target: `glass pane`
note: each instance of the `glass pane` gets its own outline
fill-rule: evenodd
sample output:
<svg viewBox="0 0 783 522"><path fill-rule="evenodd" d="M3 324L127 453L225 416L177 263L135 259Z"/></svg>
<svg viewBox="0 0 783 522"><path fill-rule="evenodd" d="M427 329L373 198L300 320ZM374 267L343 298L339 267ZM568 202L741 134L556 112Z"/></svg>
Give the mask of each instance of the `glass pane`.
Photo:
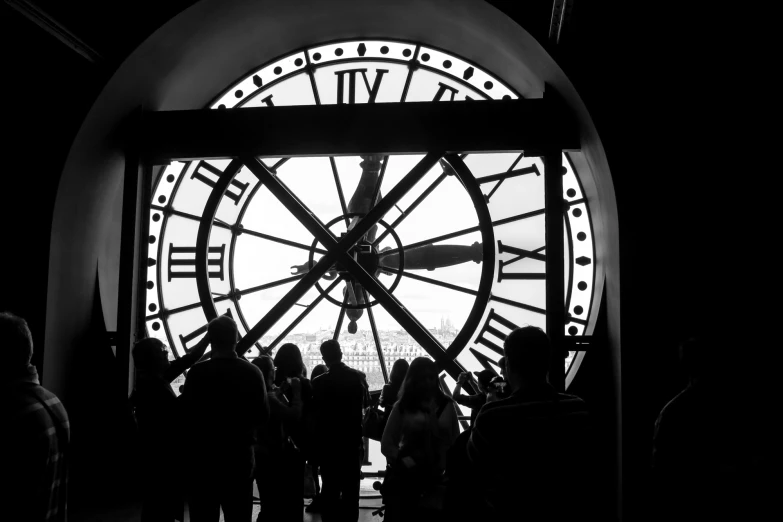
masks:
<svg viewBox="0 0 783 522"><path fill-rule="evenodd" d="M472 311L483 316L457 361L474 371L499 359L498 353L476 341L491 310L515 324L545 326L545 235L543 162L512 152L467 155L465 161L484 193L491 223L480 223L472 201L455 176L446 176L421 202L417 201L444 172L438 164L383 217L386 223L395 224L399 244L390 233L376 244L378 264L384 251L420 242L423 262L416 266L411 252L406 259L406 275L394 288L395 273L369 264L365 266L446 349L453 343ZM410 76L406 101L454 100L517 97L501 81L460 58L426 46L377 40L358 40L324 45L284 56L255 70L221 94L210 107L249 107L316 103L310 77L304 68L311 61L321 103L336 103L341 78L346 102L353 78L355 102L398 102ZM210 237L210 285L220 313L230 309L242 332L256 324L295 284L291 274L307 272L311 247L323 248L293 214L268 191L247 168L242 168L221 200ZM173 316L167 325L153 315L163 309L180 309L198 303L193 264L195 253L180 249L194 246L200 217L214 185L230 160L210 160L168 165L156 185L152 204L161 207L171 204L180 215L165 217L160 209L151 211L150 236L154 236L148 281L152 288L147 294L148 329L159 337L171 330L173 348L202 325L200 305ZM363 175L361 156L334 158L263 159L299 200L324 224L336 220L329 228L337 238L347 230L332 166L336 168L346 205L366 194L358 188ZM564 197L568 204L565 242L567 309L573 320L564 326L569 335L583 335L592 303L595 257L588 207L569 156L565 155ZM341 281L329 294L335 302L323 299L298 323L299 315L322 294L312 287L261 339L261 344L295 342L302 350L309 368L320 362L319 343L333 335L346 283ZM366 311L357 322L358 334L347 334L347 319L339 339L347 344L351 364L367 373L373 387L382 385L380 364ZM373 309L385 363L390 368L396 358L412 359L425 353L380 305ZM493 227L494 245L490 303L477 303L474 295L480 286L485 259L473 259L483 237L475 226ZM423 156L419 154L389 157L379 195L386 196ZM240 220L245 232L236 236L233 252L230 226ZM235 304L223 297L234 289L243 297ZM443 263L443 248L449 248L456 263ZM422 66L411 73L407 62L415 57ZM322 289L330 285L334 270L320 281ZM374 237L382 236L386 229L378 225ZM170 267L169 257L180 262ZM312 254L316 263L323 253ZM531 84L525 92L537 92Z"/></svg>
<svg viewBox="0 0 783 522"><path fill-rule="evenodd" d="M323 225L342 215L342 208L332 172L329 158L321 157L312 157L308 158L293 158L281 166L278 170L278 177L288 188L292 192L297 195L304 205L319 218Z"/></svg>

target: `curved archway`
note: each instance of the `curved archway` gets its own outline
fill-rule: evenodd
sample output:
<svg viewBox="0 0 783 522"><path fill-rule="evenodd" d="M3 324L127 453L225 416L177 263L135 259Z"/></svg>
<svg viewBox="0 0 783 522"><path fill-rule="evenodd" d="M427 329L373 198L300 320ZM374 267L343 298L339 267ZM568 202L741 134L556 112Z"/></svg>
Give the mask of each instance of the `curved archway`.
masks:
<svg viewBox="0 0 783 522"><path fill-rule="evenodd" d="M518 93L536 96L543 92L544 84L555 88L576 117L583 150L571 157L581 174L581 181L592 211L598 267L597 292L606 289L607 320L616 394L619 398L619 332L620 328L619 235L614 189L605 153L590 115L570 81L541 45L521 26L487 3L476 0L406 0L390 3L343 0L321 2L314 0L202 0L167 23L138 48L116 72L94 104L75 139L64 168L55 205L51 240L46 329L45 378L50 389L68 400L68 374L72 366L72 348L89 324L94 293L96 262L101 274L101 296L104 303L116 303L119 260L119 234L120 198L124 169L120 129L127 116L140 105L151 110L199 109L236 78L276 56L305 45L355 36L404 38L446 48L503 77Z"/></svg>

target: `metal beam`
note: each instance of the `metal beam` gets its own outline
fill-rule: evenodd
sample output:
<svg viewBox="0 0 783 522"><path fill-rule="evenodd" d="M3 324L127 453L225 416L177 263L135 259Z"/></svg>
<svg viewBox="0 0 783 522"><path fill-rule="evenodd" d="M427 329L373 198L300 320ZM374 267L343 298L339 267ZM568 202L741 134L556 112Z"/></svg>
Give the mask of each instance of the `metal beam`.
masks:
<svg viewBox="0 0 783 522"><path fill-rule="evenodd" d="M566 25L570 17L573 6L573 0L554 0L548 37L550 46L555 46L559 44L561 40L561 36Z"/></svg>
<svg viewBox="0 0 783 522"><path fill-rule="evenodd" d="M130 354L133 345L143 330L138 330L143 322L145 295L144 285L140 284L140 276L144 271L140 266L141 260L146 259L145 234L146 227L145 214L145 194L148 189L148 183L143 178L151 173L144 169L134 144L137 140L129 139L125 152L125 166L123 192L119 279L118 312L118 322L116 340L116 398L121 405L128 397L133 385L130 369ZM141 110L136 110L126 123L125 132L132 137L137 136L141 117Z"/></svg>
<svg viewBox="0 0 783 522"><path fill-rule="evenodd" d="M552 343L552 354L550 363L549 382L560 392L565 390L564 355L563 345L565 318L564 250L563 237L564 233L563 216L564 211L563 196L563 181L564 169L562 163L562 153L556 150L544 156L544 165L546 213L546 231L546 329Z"/></svg>
<svg viewBox="0 0 783 522"><path fill-rule="evenodd" d="M53 36L62 43L92 63L99 64L103 61L100 54L77 37L40 8L31 2L26 0L5 0L5 3L14 9Z"/></svg>
<svg viewBox="0 0 783 522"><path fill-rule="evenodd" d="M558 98L545 99L495 100L486 101L361 104L351 105L285 106L231 109L151 112L145 115L143 134L145 141L143 152L146 160L154 163L195 158L224 158L240 156L270 156L275 157L313 155L395 154L425 152L435 150L462 152L480 151L493 152L526 150L528 156L551 150L578 150L580 146L576 126Z"/></svg>

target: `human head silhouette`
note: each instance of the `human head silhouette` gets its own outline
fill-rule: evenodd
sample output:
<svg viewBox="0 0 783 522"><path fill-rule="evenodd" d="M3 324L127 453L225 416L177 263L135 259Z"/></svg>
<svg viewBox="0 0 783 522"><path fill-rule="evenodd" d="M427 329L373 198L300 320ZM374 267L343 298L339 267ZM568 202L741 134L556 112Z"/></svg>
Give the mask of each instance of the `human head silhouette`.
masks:
<svg viewBox="0 0 783 522"><path fill-rule="evenodd" d="M485 369L479 372L475 372L480 393L486 393L491 380L496 376L494 372L487 369Z"/></svg>
<svg viewBox="0 0 783 522"><path fill-rule="evenodd" d="M33 343L30 331L25 320L9 312L1 312L0 317L0 347L3 351L0 366L0 375L3 379L12 378L24 373L29 366L33 351Z"/></svg>
<svg viewBox="0 0 783 522"><path fill-rule="evenodd" d="M274 381L275 377L275 368L274 363L271 357L267 355L262 355L256 358L251 362L260 369L264 377L265 383L269 388Z"/></svg>
<svg viewBox="0 0 783 522"><path fill-rule="evenodd" d="M409 363L404 359L398 359L393 364L389 378L389 384L399 388L402 384L409 368Z"/></svg>
<svg viewBox="0 0 783 522"><path fill-rule="evenodd" d="M140 371L152 374L161 374L169 367L168 350L164 343L158 339L150 337L138 341L134 346L132 352L135 367Z"/></svg>
<svg viewBox="0 0 783 522"><path fill-rule="evenodd" d="M340 362L342 358L342 354L339 342L331 339L323 342L320 347L320 351L324 362L328 367L335 363Z"/></svg>
<svg viewBox="0 0 783 522"><path fill-rule="evenodd" d="M311 380L312 380L319 376L327 372L327 367L323 364L318 364L312 369L311 374Z"/></svg>
<svg viewBox="0 0 783 522"><path fill-rule="evenodd" d="M279 383L288 378L301 378L304 365L301 353L297 345L290 343L284 343L277 351L274 357L274 364L276 368L276 380Z"/></svg>
<svg viewBox="0 0 783 522"><path fill-rule="evenodd" d="M213 356L227 355L231 353L235 353L235 349L239 336L237 326L233 319L225 315L223 315L211 320L208 326L208 331L210 342L213 352Z"/></svg>
<svg viewBox="0 0 783 522"><path fill-rule="evenodd" d="M506 361L506 376L513 390L517 390L525 385L547 382L551 353L551 346L549 338L542 329L532 326L528 326L513 330L504 341L504 349Z"/></svg>
<svg viewBox="0 0 783 522"><path fill-rule="evenodd" d="M436 365L431 359L424 357L417 357L411 362L402 387L399 393L399 400L401 411L413 411L425 409L425 405L433 398L442 394L438 377L438 370Z"/></svg>

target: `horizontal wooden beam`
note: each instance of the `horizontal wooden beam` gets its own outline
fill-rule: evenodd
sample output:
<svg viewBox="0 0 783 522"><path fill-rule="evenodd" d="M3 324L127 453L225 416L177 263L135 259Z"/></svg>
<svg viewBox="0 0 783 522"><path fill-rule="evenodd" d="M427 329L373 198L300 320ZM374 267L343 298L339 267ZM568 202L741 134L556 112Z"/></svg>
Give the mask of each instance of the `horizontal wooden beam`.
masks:
<svg viewBox="0 0 783 522"><path fill-rule="evenodd" d="M450 102L390 103L346 105L288 106L207 110L148 112L143 119L143 154L146 160L155 163L196 158L224 158L245 155L276 157L301 156L334 156L372 153L385 154L419 153L434 150L453 152L489 151L496 152L524 150L528 156L539 155L542 150L577 150L580 145L575 125L565 110L553 98L533 99Z"/></svg>

